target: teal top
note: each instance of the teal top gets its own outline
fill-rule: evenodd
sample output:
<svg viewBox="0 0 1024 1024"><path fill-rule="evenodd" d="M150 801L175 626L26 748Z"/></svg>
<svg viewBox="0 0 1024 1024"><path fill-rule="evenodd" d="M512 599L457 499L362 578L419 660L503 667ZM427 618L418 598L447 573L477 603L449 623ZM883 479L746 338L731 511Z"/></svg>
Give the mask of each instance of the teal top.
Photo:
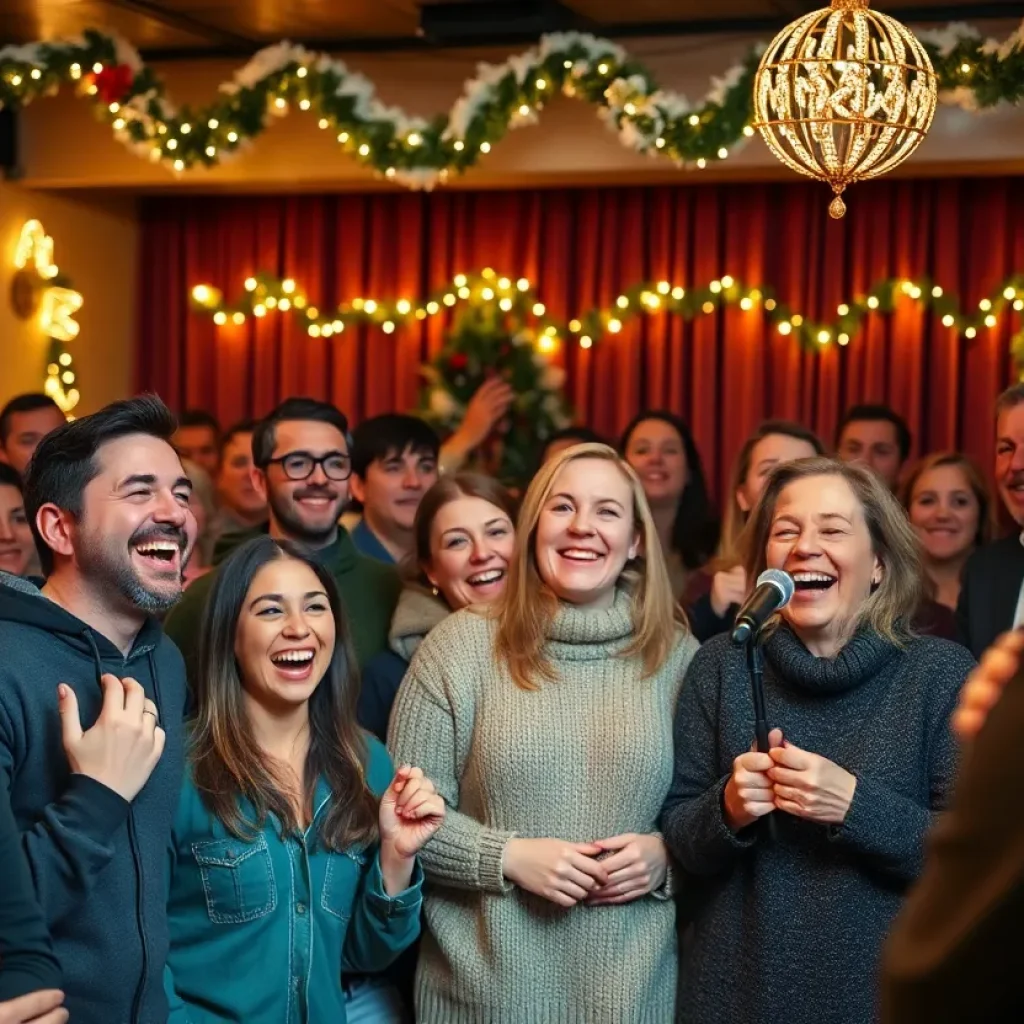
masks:
<svg viewBox="0 0 1024 1024"><path fill-rule="evenodd" d="M170 1024L346 1024L345 1000L341 984L342 972L377 972L387 967L419 934L423 876L418 865L410 888L392 898L384 891L377 846L364 850L330 851L317 844L317 827L326 815L332 794L323 780L317 788L313 820L304 833L283 837L271 821L253 841L237 840L207 810L190 777L183 787L172 838L168 914L171 945L165 979L171 1006ZM379 798L393 779L392 763L381 742L368 737L367 781Z"/></svg>

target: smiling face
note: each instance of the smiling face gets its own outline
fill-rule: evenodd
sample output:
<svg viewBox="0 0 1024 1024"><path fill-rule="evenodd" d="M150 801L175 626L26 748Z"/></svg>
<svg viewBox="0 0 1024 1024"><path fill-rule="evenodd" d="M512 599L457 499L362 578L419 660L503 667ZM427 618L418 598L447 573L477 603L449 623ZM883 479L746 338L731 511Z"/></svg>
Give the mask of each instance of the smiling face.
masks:
<svg viewBox="0 0 1024 1024"><path fill-rule="evenodd" d="M138 610L153 613L165 612L180 598L182 590L182 569L196 540L197 526L189 507L191 487L174 449L166 442L148 435L128 435L102 445L95 457L99 472L84 488L81 517L76 521L65 512L60 516L66 524L70 549L60 553L72 554L80 572L88 578L92 587L106 594L117 593ZM49 519L51 506L44 506L39 515Z"/></svg>
<svg viewBox="0 0 1024 1024"><path fill-rule="evenodd" d="M808 441L783 434L770 434L757 442L751 452L748 472L736 494L736 500L742 511L749 512L761 496L768 476L777 465L818 454L814 446Z"/></svg>
<svg viewBox="0 0 1024 1024"><path fill-rule="evenodd" d="M926 554L934 562L954 561L966 557L975 546L981 511L979 502L962 467L953 464L936 466L922 473L915 482L908 509L911 522Z"/></svg>
<svg viewBox="0 0 1024 1024"><path fill-rule="evenodd" d="M634 512L633 490L628 479L612 461L584 457L568 461L554 478L550 493L542 505L535 533L534 556L539 576L559 599L583 607L608 607L613 603L616 585L627 562L636 556L640 544Z"/></svg>
<svg viewBox="0 0 1024 1024"><path fill-rule="evenodd" d="M308 565L290 557L280 557L264 565L255 575L244 600L235 631L235 655L246 698L272 713L285 713L308 701L325 675L334 652L336 640L335 616L320 580Z"/></svg>
<svg viewBox="0 0 1024 1024"><path fill-rule="evenodd" d="M505 589L508 568L514 546L514 527L507 514L495 505L479 497L461 496L447 503L438 510L432 522L430 539L431 563L422 567L432 585L438 588L449 606L455 611L470 604L488 603L499 597Z"/></svg>
<svg viewBox="0 0 1024 1024"><path fill-rule="evenodd" d="M787 571L797 584L793 598L781 613L811 652L826 657L835 653L872 590L882 579L883 567L874 552L863 508L848 482L836 475L821 475L795 479L781 490L774 510L766 550L766 566Z"/></svg>
<svg viewBox="0 0 1024 1024"><path fill-rule="evenodd" d="M1007 509L1018 525L1024 526L1024 403L1004 410L999 416L997 422L997 439L995 469L995 477L1001 497Z"/></svg>
<svg viewBox="0 0 1024 1024"><path fill-rule="evenodd" d="M364 505L364 514L371 528L386 535L393 535L396 531L407 532L412 530L417 508L425 492L431 487L438 477L437 460L432 452L418 452L408 448L403 452L392 452L386 458L373 460L367 468L365 478L352 477L353 496Z"/></svg>
<svg viewBox="0 0 1024 1024"><path fill-rule="evenodd" d="M233 434L225 444L217 480L218 493L221 504L244 521L258 521L266 515L266 502L253 485L252 432Z"/></svg>
<svg viewBox="0 0 1024 1024"><path fill-rule="evenodd" d="M0 484L0 570L16 575L22 575L28 567L35 550L32 532L25 513L22 493L14 486Z"/></svg>
<svg viewBox="0 0 1024 1024"><path fill-rule="evenodd" d="M254 483L266 496L271 513L272 535L285 537L316 547L323 547L332 543L337 535L337 522L349 496L349 480L335 480L328 477L322 465L317 465L306 479L294 480L288 476L280 459L301 453L316 458L330 457L340 467L352 467L346 437L334 426L323 421L280 421L275 428L274 462L264 471L254 470Z"/></svg>
<svg viewBox="0 0 1024 1024"><path fill-rule="evenodd" d="M649 504L653 507L673 507L678 504L686 486L688 475L688 466L683 439L671 424L659 419L649 419L641 422L634 428L628 439L625 454L626 459L640 477Z"/></svg>

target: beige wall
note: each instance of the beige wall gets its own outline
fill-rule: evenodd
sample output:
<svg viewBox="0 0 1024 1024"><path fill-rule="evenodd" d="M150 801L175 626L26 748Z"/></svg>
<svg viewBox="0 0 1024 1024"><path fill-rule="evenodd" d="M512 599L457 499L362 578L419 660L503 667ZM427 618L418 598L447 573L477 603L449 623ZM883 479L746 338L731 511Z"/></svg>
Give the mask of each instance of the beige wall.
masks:
<svg viewBox="0 0 1024 1024"><path fill-rule="evenodd" d="M130 394L133 377L135 307L138 230L134 199L82 193L70 196L35 191L0 181L0 405L20 392L42 390L49 343L34 320L20 320L11 308L10 293L15 248L25 220L38 218L54 241L54 260L84 298L84 305L76 316L82 330L72 346L81 398L76 414L88 413L110 401Z"/></svg>
<svg viewBox="0 0 1024 1024"><path fill-rule="evenodd" d="M281 190L399 188L390 182L379 181L345 153L330 132L317 130L315 113L295 110L278 120L247 151L212 171L195 171L180 177L129 152L93 114L90 105L66 90L57 98L37 101L21 119L21 159L26 182L42 187L109 187L157 189ZM668 160L646 158L623 147L588 105L559 97L542 113L539 125L510 132L477 167L447 187L527 187L556 183L585 184L703 181L737 177L762 179L790 175L757 138L725 162L701 171L682 172ZM898 173L914 176L963 173L1010 173L1024 170L1024 109L1002 108L981 117L943 106L928 139ZM430 52L342 55L352 71L360 71L374 82L383 101L427 117L449 109L480 60L502 61L510 50L466 50ZM642 60L663 86L677 90L696 102L707 93L712 79L747 53L757 38L732 35L685 38L635 39L626 42L628 53ZM223 60L157 65L175 102L201 107L213 100L217 90L245 61ZM985 22L984 31L1001 40L1017 26L1015 22Z"/></svg>

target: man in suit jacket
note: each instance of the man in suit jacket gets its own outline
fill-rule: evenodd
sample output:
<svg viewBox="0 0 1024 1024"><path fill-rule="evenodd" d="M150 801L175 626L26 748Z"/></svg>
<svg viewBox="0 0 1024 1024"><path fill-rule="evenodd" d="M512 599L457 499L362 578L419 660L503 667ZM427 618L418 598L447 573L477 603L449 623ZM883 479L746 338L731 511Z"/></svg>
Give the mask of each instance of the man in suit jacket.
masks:
<svg viewBox="0 0 1024 1024"><path fill-rule="evenodd" d="M965 568L957 610L958 626L961 640L977 658L1003 633L1024 622L1024 535L1015 532L1012 536L981 548L972 555ZM1003 502L1017 524L1024 529L1024 383L1013 386L1003 393L996 402L996 421L997 439L994 475Z"/></svg>

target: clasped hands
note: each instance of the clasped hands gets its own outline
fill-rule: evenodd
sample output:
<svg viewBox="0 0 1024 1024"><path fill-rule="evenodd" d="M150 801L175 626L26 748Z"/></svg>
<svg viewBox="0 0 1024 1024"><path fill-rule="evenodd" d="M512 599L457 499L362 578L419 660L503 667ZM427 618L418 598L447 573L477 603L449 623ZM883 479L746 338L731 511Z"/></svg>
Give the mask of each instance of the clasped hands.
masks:
<svg viewBox="0 0 1024 1024"><path fill-rule="evenodd" d="M769 751L765 753L752 750L735 758L733 771L723 793L723 804L726 821L734 832L739 832L767 814L780 810L806 820L828 825L842 825L850 808L857 782L856 777L831 761L819 755L799 748L784 739L781 730L775 729L769 735Z"/></svg>
<svg viewBox="0 0 1024 1024"><path fill-rule="evenodd" d="M567 909L582 903L588 906L604 906L628 903L660 888L667 874L668 856L664 842L659 835L628 833L590 843L576 843L550 838L533 839L513 838L506 844L503 862L504 876L523 888Z"/></svg>

